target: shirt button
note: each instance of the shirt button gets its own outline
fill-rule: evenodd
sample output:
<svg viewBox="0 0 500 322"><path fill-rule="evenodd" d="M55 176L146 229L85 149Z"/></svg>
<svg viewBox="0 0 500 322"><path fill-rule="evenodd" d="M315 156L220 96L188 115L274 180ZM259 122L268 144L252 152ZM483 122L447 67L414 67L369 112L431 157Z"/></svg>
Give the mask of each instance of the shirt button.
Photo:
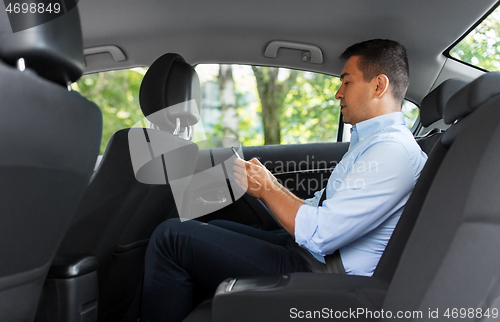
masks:
<svg viewBox="0 0 500 322"><path fill-rule="evenodd" d="M360 141L363 141L364 139L365 138L360 138Z"/></svg>

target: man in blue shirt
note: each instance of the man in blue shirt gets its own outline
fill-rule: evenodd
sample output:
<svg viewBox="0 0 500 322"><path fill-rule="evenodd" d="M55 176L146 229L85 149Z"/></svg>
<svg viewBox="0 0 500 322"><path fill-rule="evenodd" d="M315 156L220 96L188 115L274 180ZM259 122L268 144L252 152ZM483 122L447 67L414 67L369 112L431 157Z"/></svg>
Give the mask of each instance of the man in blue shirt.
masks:
<svg viewBox="0 0 500 322"><path fill-rule="evenodd" d="M352 124L350 148L334 170L324 190L316 193L313 198L302 200L282 186L270 172L255 158L249 161L235 160L234 167L236 182L251 195L263 201L276 219L295 241L292 246L282 237L248 227L231 224L208 225L193 221L184 222L168 221L159 226L152 237L147 252L141 321L180 321L192 310L196 288L214 290L220 282L229 277L306 272L329 261L331 254L335 254L342 273L371 276L392 233L427 158L405 126L401 108L409 79L408 64L404 47L394 41L384 40L371 40L351 46L341 56L346 62L341 74L342 84L336 95L340 102L345 123Z"/></svg>

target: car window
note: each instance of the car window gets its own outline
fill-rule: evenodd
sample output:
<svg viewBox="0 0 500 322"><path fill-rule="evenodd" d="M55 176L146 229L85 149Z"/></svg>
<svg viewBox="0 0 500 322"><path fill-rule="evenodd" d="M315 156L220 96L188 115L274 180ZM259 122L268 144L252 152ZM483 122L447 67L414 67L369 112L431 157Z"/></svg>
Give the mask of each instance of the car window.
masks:
<svg viewBox="0 0 500 322"><path fill-rule="evenodd" d="M246 146L257 146L267 144L292 144L337 141L340 111L339 102L334 96L341 83L337 77L317 73L280 68L240 65L201 64L195 67L201 82L202 102L199 108L202 121L194 128L194 142L209 140L211 147L222 147L225 141L220 138L234 138ZM134 68L85 75L71 86L99 106L103 114L103 135L99 154L103 154L109 139L118 130L132 127L144 118L139 105L139 92L141 81L148 68ZM418 116L418 107L406 100L403 109L406 125L411 128ZM350 137L349 125L345 125L341 141L349 141Z"/></svg>
<svg viewBox="0 0 500 322"><path fill-rule="evenodd" d="M289 144L337 141L339 128L340 112L339 101L335 99L335 94L342 83L338 77L318 73L281 68L241 65L202 64L195 67L200 78L202 93L202 106L200 111L207 138L224 137L236 137L243 145L252 146L270 144ZM411 129L418 116L418 106L406 100L403 109L407 126ZM349 125L345 125L342 141L349 141L350 137Z"/></svg>
<svg viewBox="0 0 500 322"><path fill-rule="evenodd" d="M493 11L480 23L449 50L448 55L453 58L462 62L490 71L500 71L500 6Z"/></svg>
<svg viewBox="0 0 500 322"><path fill-rule="evenodd" d="M402 111L404 115L405 119L405 124L407 128L412 129L413 129L419 115L419 108L417 105L410 101L406 100L405 99L402 107Z"/></svg>
<svg viewBox="0 0 500 322"><path fill-rule="evenodd" d="M269 144L288 144L331 141L336 141L339 123L340 109L338 101L334 97L341 81L335 77L309 72L281 68L241 65L230 65L206 64L196 66L196 70L200 78L203 98L200 112L208 138L213 137L236 137L245 146L255 146Z"/></svg>
<svg viewBox="0 0 500 322"><path fill-rule="evenodd" d="M77 82L72 84L72 88L82 94L83 96L97 104L101 109L103 117L103 131L100 149L100 155L104 153L107 144L112 135L119 130L125 128L129 128L142 119L143 115L139 105L139 90L142 79L147 70L146 68L134 68L130 69L102 72L82 76Z"/></svg>

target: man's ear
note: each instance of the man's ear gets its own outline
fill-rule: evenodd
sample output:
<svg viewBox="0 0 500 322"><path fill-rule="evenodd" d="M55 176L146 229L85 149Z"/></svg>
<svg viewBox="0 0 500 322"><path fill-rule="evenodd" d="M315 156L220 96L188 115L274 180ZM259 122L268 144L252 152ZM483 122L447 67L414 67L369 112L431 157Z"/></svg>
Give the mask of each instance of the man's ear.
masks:
<svg viewBox="0 0 500 322"><path fill-rule="evenodd" d="M376 83L375 96L379 98L380 98L385 94L389 87L389 80L387 76L383 74L381 74L376 77Z"/></svg>

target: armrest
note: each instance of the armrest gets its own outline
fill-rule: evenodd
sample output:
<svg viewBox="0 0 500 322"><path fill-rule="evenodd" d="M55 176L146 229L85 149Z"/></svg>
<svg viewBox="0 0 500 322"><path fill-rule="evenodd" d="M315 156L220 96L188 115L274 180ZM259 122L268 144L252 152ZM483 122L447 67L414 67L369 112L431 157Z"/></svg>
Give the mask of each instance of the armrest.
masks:
<svg viewBox="0 0 500 322"><path fill-rule="evenodd" d="M360 313L364 310L376 311L381 309L388 287L387 283L375 278L349 275L298 273L288 275L233 279L224 281L218 288L213 301L212 311L214 321L254 321L258 320L279 321L288 321L292 318L305 318L309 315L316 318L336 318L335 314L355 311ZM371 319L361 314L357 317L366 321ZM353 318L344 314L343 318Z"/></svg>
<svg viewBox="0 0 500 322"><path fill-rule="evenodd" d="M56 257L53 262L44 285L36 315L35 322L78 322L80 321L93 322L97 321L98 297L98 285L97 270L99 266L97 258L93 256L69 254L63 254Z"/></svg>
<svg viewBox="0 0 500 322"><path fill-rule="evenodd" d="M61 279L72 278L84 275L95 271L99 268L99 264L97 258L93 256L72 254L65 254L61 255L57 255L53 262L48 274L47 278L52 279L60 278Z"/></svg>

